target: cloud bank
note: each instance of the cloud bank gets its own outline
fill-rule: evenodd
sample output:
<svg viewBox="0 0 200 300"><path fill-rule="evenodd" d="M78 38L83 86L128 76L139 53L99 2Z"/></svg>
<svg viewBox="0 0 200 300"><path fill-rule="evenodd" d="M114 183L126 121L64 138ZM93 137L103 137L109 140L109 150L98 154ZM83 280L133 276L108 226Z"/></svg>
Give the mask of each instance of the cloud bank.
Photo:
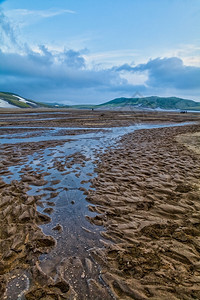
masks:
<svg viewBox="0 0 200 300"><path fill-rule="evenodd" d="M132 72L130 73L143 72L148 71L148 75L149 77L147 81L147 85L153 87L165 87L179 89L183 90L196 89L198 90L200 87L200 67L188 66L184 65L183 61L179 58L175 57L169 58L158 58L151 60L144 64L140 64L134 67L130 65L126 64L114 69L119 72L122 71Z"/></svg>
<svg viewBox="0 0 200 300"><path fill-rule="evenodd" d="M57 90L63 90L63 95L62 100L69 97L65 94L70 94L73 90L77 91L77 95L81 95L81 90L88 91L91 89L101 89L112 90L113 88L117 88L125 82L117 73L110 70L102 70L86 69L85 60L81 53L72 49L54 54L43 45L39 47L40 52L35 52L29 49L26 54L12 53L7 53L0 51L0 90L10 90L19 92L23 94L24 89L30 96L35 94L36 98L40 93L45 94L45 90L49 96L50 91L51 92L53 100L56 100L56 96Z"/></svg>
<svg viewBox="0 0 200 300"><path fill-rule="evenodd" d="M27 48L25 53L9 53L0 51L0 90L16 92L34 99L49 101L84 102L88 102L98 101L95 97L95 91L101 101L112 96L131 96L137 90L146 94L167 89L180 94L189 94L191 90L199 93L200 89L200 67L185 66L180 58L175 57L169 58L159 58L147 61L147 63L134 66L126 64L121 66L108 69L99 69L94 64L93 68L88 68L86 61L82 52L71 49L60 52L52 52L44 45L40 45L37 52ZM148 74L146 82L140 85L128 82L122 75L124 72L137 75L143 73Z"/></svg>

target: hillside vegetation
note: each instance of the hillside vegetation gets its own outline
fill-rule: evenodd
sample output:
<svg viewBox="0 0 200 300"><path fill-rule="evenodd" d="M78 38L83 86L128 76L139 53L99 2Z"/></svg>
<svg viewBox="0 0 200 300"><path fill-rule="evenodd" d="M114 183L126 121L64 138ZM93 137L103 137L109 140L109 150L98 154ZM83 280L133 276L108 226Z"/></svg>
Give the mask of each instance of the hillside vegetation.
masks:
<svg viewBox="0 0 200 300"><path fill-rule="evenodd" d="M177 109L182 110L200 110L200 103L190 100L174 97L164 97L150 96L152 97L134 98L117 98L108 102L99 105L99 107L117 108L118 107L132 107L144 109L154 109L175 110Z"/></svg>
<svg viewBox="0 0 200 300"><path fill-rule="evenodd" d="M184 99L176 97L160 97L156 96L136 98L124 98L126 97L117 98L99 105L87 105L83 104L77 105L66 105L55 103L46 103L38 102L24 98L16 94L11 93L7 92L0 92L0 100L5 101L14 107L23 108L36 108L40 107L57 108L85 109L105 109L109 110L128 109L133 109L141 110L145 109L166 110L193 110L200 111L200 103L192 100ZM0 105L1 108L1 102Z"/></svg>
<svg viewBox="0 0 200 300"><path fill-rule="evenodd" d="M38 102L28 99L22 97L16 94L8 92L0 92L0 100L2 100L11 105L14 107L23 108L31 108L46 107L50 107L48 108L55 107L59 106L60 105L46 103ZM0 106L1 108L1 104Z"/></svg>

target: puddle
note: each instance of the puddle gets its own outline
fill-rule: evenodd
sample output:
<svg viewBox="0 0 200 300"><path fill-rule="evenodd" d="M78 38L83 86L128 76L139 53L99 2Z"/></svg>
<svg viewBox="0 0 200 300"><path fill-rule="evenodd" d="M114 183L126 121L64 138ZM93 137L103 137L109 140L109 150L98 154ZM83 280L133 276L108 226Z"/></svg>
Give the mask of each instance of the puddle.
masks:
<svg viewBox="0 0 200 300"><path fill-rule="evenodd" d="M24 270L18 270L18 273L16 274L10 274L10 279L7 286L7 294L5 298L3 299L10 300L14 300L12 299L20 300L24 300L24 296L23 296L26 291L28 291L30 284L30 279L29 281L30 275L28 272L24 272Z"/></svg>

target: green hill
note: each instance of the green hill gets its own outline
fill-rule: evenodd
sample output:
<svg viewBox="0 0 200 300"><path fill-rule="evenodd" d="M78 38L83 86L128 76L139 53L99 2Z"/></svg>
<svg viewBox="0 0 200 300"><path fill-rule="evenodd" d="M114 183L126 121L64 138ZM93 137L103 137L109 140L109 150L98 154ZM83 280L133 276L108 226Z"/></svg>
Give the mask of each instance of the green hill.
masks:
<svg viewBox="0 0 200 300"><path fill-rule="evenodd" d="M121 98L117 98L99 105L65 105L57 103L46 103L38 102L28 99L22 97L16 94L7 92L0 92L0 108L4 107L5 108L16 108L14 107L23 108L37 108L41 107L54 108L60 108L83 109L97 109L118 110L122 109L127 110L133 109L142 110L146 109L167 110L193 110L200 111L200 102L196 102L192 100L184 99L176 97L160 97L156 96L136 98L127 98L123 97Z"/></svg>
<svg viewBox="0 0 200 300"><path fill-rule="evenodd" d="M48 108L55 107L63 107L63 105L60 105L56 103L46 103L38 102L28 99L22 97L17 94L12 93L8 92L0 92L0 108L14 108L18 107L19 108L31 108L48 107Z"/></svg>
<svg viewBox="0 0 200 300"><path fill-rule="evenodd" d="M200 103L192 100L189 100L176 97L166 97L150 96L152 97L132 98L117 98L113 100L107 102L97 106L100 108L106 108L110 109L123 108L130 107L128 108L147 109L153 109L174 110L200 110Z"/></svg>

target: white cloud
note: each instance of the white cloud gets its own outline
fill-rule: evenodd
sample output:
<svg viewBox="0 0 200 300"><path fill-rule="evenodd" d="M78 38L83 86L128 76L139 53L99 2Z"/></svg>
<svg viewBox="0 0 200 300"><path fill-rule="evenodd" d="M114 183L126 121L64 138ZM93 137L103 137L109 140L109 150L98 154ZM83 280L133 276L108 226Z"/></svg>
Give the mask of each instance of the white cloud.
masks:
<svg viewBox="0 0 200 300"><path fill-rule="evenodd" d="M146 83L149 77L148 78L148 73L147 71L141 72L132 73L124 71L123 71L121 72L120 73L120 77L126 79L129 84L134 85L142 85L147 86L147 84Z"/></svg>
<svg viewBox="0 0 200 300"><path fill-rule="evenodd" d="M11 10L8 10L4 13L10 17L30 16L35 16L43 18L48 18L63 14L67 13L71 14L75 14L76 12L72 10L60 9L55 9L41 10L37 10L19 9L15 9Z"/></svg>
<svg viewBox="0 0 200 300"><path fill-rule="evenodd" d="M185 65L190 66L200 66L200 41L197 41L197 44L183 44L173 49L168 49L167 51L163 51L162 53L162 57L178 57L182 59ZM160 55L157 55L154 57L158 56Z"/></svg>
<svg viewBox="0 0 200 300"><path fill-rule="evenodd" d="M40 20L41 19L45 19L50 18L61 15L66 14L75 14L76 12L72 10L64 9L56 9L38 10L18 9L11 9L13 10L8 10L4 11L4 13L10 20L13 24L18 26L19 27L23 27L31 24Z"/></svg>
<svg viewBox="0 0 200 300"><path fill-rule="evenodd" d="M120 65L126 63L131 63L139 54L139 52L132 49L123 49L121 50L117 50L100 52L96 53L89 53L89 54L85 56L85 61L86 59L87 64L92 66L95 62L95 65L99 65L99 68L111 67L113 66Z"/></svg>
<svg viewBox="0 0 200 300"><path fill-rule="evenodd" d="M200 66L200 41L197 41L197 44L184 44L177 46L179 47L168 49L166 52L166 49L153 49L153 52L148 52L148 54L144 48L144 50L140 50L136 48L132 49L125 49L109 51L105 51L94 53L90 53L85 56L84 57L88 65L92 66L94 63L100 67L98 68L106 68L114 66L126 64L126 63L131 64L134 62L136 64L147 62L151 59L154 59L158 57L162 57L162 58L166 57L170 58L171 57L179 57L183 61L186 66Z"/></svg>

